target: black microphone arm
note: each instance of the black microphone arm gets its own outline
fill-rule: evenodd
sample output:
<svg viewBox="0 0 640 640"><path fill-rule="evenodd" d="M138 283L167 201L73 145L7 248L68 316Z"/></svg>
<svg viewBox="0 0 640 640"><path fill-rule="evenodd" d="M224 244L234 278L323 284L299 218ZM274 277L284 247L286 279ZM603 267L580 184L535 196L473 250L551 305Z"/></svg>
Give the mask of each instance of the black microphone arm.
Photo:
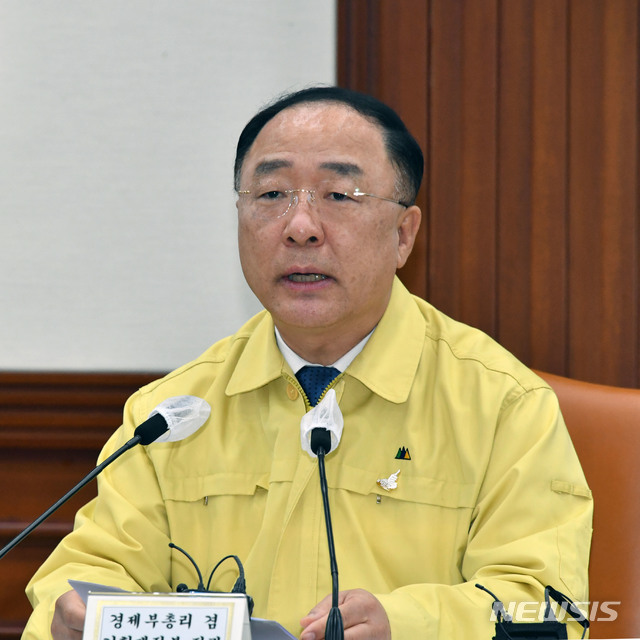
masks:
<svg viewBox="0 0 640 640"><path fill-rule="evenodd" d="M321 427L315 427L311 433L310 446L313 453L317 456L327 535L332 579L332 606L328 618L325 630L325 640L344 640L343 620L338 605L339 590L337 560L335 550L328 494L328 490L324 460L325 454L331 451L331 435L330 431Z"/></svg>
<svg viewBox="0 0 640 640"><path fill-rule="evenodd" d="M147 445L153 442L169 429L167 421L161 413L156 413L136 428L134 436L119 449L97 466L77 484L5 546L0 552L0 559L18 544L51 515L104 469L128 450L139 444Z"/></svg>

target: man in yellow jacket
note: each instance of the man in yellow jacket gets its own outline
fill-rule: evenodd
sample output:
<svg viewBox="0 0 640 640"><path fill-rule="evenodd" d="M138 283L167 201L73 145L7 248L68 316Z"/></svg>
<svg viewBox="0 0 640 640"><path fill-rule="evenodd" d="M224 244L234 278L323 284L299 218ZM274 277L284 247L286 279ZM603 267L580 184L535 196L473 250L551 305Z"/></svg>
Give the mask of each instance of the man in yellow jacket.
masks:
<svg viewBox="0 0 640 640"><path fill-rule="evenodd" d="M194 584L193 567L167 544L181 545L206 572L228 553L238 555L245 566L248 590L255 600L255 615L275 619L304 640L321 640L330 604L331 579L316 461L300 448L300 421L312 402L296 377L301 367L318 364L335 368L332 382L344 420L344 435L326 463L341 586L340 605L347 639L437 639L492 638L491 598L474 586L479 582L507 603L541 601L547 583L578 601L586 601L592 498L551 389L486 335L452 320L408 292L394 275L411 252L422 215L414 203L422 175L422 152L395 113L374 99L340 89L320 86L289 95L254 116L240 136L235 166L241 263L247 281L266 309L191 363L139 391L126 403L124 424L104 448L102 459L121 446L158 403L171 396L189 394L204 398L212 407L211 417L199 431L182 441L138 447L109 467L99 479L99 496L78 513L75 528L35 575L27 590L35 609L22 638L78 639L84 623L84 605L67 584L68 578L98 582L137 591L173 591L179 583ZM217 571L212 589L229 590L237 575L232 564Z"/></svg>

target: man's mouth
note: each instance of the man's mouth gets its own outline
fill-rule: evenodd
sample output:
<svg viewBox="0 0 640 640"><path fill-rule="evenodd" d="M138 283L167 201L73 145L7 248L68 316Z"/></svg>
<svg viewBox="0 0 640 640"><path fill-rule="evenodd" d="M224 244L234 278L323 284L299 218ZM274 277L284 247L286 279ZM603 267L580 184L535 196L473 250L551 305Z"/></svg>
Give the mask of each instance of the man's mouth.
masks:
<svg viewBox="0 0 640 640"><path fill-rule="evenodd" d="M327 276L323 274L309 273L292 273L287 276L288 279L293 282L304 283L308 283L321 281L327 279Z"/></svg>

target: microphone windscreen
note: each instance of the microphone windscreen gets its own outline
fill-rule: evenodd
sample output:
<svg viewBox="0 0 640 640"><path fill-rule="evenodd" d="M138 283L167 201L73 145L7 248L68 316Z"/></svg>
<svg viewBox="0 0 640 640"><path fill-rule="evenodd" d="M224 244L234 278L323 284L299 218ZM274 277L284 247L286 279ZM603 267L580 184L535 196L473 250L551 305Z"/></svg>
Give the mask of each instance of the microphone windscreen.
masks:
<svg viewBox="0 0 640 640"><path fill-rule="evenodd" d="M303 450L313 457L317 455L312 448L311 443L311 434L318 428L328 431L331 442L325 449L325 453L334 450L338 447L342 434L344 423L343 417L338 404L335 389L329 389L321 401L307 413L302 416L300 427L301 446Z"/></svg>
<svg viewBox="0 0 640 640"><path fill-rule="evenodd" d="M166 421L168 428L166 432L157 438L156 442L174 442L187 438L198 430L209 418L211 411L210 405L200 397L186 395L168 398L157 406L150 414L150 418L157 414L161 415Z"/></svg>

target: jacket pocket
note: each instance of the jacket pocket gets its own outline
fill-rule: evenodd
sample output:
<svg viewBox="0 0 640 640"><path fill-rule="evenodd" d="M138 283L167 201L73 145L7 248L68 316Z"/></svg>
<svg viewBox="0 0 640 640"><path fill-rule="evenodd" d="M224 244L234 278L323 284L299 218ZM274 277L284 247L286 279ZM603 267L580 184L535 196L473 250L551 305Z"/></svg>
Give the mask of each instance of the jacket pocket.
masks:
<svg viewBox="0 0 640 640"><path fill-rule="evenodd" d="M189 477L164 478L161 487L165 500L188 502L196 502L210 496L222 496L226 495L247 496L254 495L259 488L268 489L268 474L233 472L224 472L205 476Z"/></svg>
<svg viewBox="0 0 640 640"><path fill-rule="evenodd" d="M397 501L442 507L472 509L475 505L477 489L473 483L464 483L422 476L413 475L405 470L399 465L400 474L397 479L397 488L387 491L378 485L377 481L383 479L373 476L370 471L346 466L331 470L328 474L328 483L330 488L343 489L364 495L377 495Z"/></svg>

